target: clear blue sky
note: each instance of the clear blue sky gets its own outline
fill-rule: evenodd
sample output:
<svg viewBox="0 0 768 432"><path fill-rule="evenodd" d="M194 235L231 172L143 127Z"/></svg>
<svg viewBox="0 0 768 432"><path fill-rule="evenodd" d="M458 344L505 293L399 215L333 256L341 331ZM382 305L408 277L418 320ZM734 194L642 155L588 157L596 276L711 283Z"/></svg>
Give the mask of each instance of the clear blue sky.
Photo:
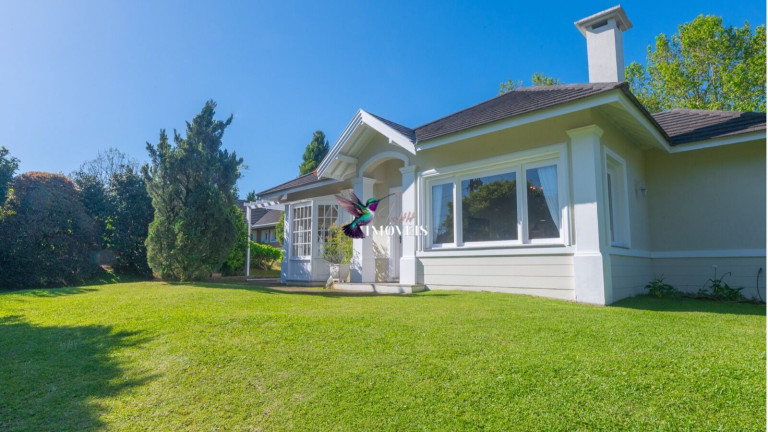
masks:
<svg viewBox="0 0 768 432"><path fill-rule="evenodd" d="M617 4L617 0L592 2L450 1L259 2L165 1L3 1L0 5L0 143L21 159L21 171L70 172L105 148L115 147L142 162L146 161L145 142L156 142L160 128L184 130L184 122L198 113L207 99L217 100L219 117L235 116L224 138L225 147L238 153L249 167L239 183L241 197L250 189L262 190L296 176L304 148L317 128L325 131L332 145L359 107L408 126L416 126L496 95L499 83L509 78L528 82L532 72L541 72L569 83L587 82L586 43L572 22ZM626 61L645 61L646 48L658 33L674 33L677 25L704 13L723 16L726 24L765 24L765 1L666 0L622 2L634 27L624 35Z"/></svg>

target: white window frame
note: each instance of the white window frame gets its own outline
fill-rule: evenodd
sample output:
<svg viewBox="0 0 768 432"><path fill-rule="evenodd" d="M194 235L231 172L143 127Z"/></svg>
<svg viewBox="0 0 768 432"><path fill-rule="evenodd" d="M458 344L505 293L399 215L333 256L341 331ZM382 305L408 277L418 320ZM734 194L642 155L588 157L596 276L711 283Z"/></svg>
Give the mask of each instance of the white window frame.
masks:
<svg viewBox="0 0 768 432"><path fill-rule="evenodd" d="M612 247L630 249L631 245L630 219L628 186L627 167L625 159L609 149L605 147L605 172L604 179L605 215L607 237ZM608 179L609 175L612 180L610 184Z"/></svg>
<svg viewBox="0 0 768 432"><path fill-rule="evenodd" d="M459 222L458 226L458 232L455 236L458 245L469 247L509 246L522 244L522 221L520 211L522 206L521 193L521 176L519 171L520 165L511 167L493 170L482 170L469 174L458 176L457 180L457 184L460 191L458 195L458 202L455 208L456 218ZM475 242L463 242L463 191L462 182L469 179L504 174L509 174L514 172L516 183L516 195L517 219L516 223L517 229L517 240L511 240L483 241Z"/></svg>
<svg viewBox="0 0 768 432"><path fill-rule="evenodd" d="M332 224L334 223L340 226L341 216L341 212L345 210L341 208L340 204L328 201L319 201L314 204L315 210L314 212L316 215L314 219L313 236L315 236L316 245L313 249L315 258L322 258L322 249L325 242L320 240L320 222L321 218L325 218L325 215L321 215L320 210L320 206L331 206L336 207L336 217Z"/></svg>
<svg viewBox="0 0 768 432"><path fill-rule="evenodd" d="M314 223L313 219L316 213L313 209L313 202L308 202L300 204L291 205L291 259L302 260L310 259L312 255L314 235L313 228ZM309 254L305 255L296 255L297 245L305 246L308 243L296 243L296 236L297 232L296 227L297 220L295 217L295 211L303 208L309 208L309 217L300 218L303 220L309 220L309 226L308 230L304 229L300 232L309 232Z"/></svg>
<svg viewBox="0 0 768 432"><path fill-rule="evenodd" d="M569 176L567 164L567 144L561 143L473 162L423 172L419 178L420 190L424 191L420 207L425 210L420 220L421 225L431 226L432 219L432 186L453 182L454 186L454 242L449 244L433 244L433 230L430 228L423 245L425 251L445 249L469 249L554 246L568 246L570 237L570 217L569 213L570 197L568 180ZM461 182L466 179L506 173L516 172L517 192L518 240L509 240L463 243L462 221ZM558 201L560 209L560 234L558 238L532 240L528 238L527 225L527 185L526 170L556 164L558 179Z"/></svg>
<svg viewBox="0 0 768 432"><path fill-rule="evenodd" d="M457 189L453 178L439 178L428 185L428 201L426 214L427 214L426 220L430 223L426 226L430 227L428 236L430 248L436 248L434 249L456 247L457 241L457 221L455 217L453 219L453 242L449 243L433 243L433 228L431 225L433 220L433 217L432 186L440 186L448 184L453 185L452 192L453 208L454 214L456 211Z"/></svg>

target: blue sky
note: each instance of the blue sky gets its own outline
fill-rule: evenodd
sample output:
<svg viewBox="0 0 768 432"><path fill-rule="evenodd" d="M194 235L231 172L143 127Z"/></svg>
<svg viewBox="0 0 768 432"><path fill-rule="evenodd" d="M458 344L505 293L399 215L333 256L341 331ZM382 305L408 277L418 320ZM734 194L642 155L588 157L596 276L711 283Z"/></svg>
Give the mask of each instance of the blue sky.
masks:
<svg viewBox="0 0 768 432"><path fill-rule="evenodd" d="M114 147L145 163L145 142L156 142L161 128L182 130L208 99L217 100L219 117L235 116L224 137L225 147L238 153L249 167L239 182L240 196L253 189L259 191L297 176L303 150L317 128L325 131L332 145L359 107L412 128L496 95L499 83L509 78L528 81L533 72L541 72L569 83L587 82L586 44L572 22L614 5L617 1L579 2L451 1L323 2L81 1L3 1L0 5L0 143L21 159L20 171L70 172L102 150ZM702 14L722 15L727 24L766 24L764 0L734 1L627 1L622 4L635 27L624 34L625 60L645 61L646 48L658 33L675 33L677 25Z"/></svg>

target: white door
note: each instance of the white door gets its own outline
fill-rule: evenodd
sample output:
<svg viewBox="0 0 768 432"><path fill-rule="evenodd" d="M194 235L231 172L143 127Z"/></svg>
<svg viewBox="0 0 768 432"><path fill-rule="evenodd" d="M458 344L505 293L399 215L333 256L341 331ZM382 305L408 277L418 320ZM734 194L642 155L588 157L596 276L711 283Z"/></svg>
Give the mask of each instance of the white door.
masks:
<svg viewBox="0 0 768 432"><path fill-rule="evenodd" d="M402 234L395 229L389 240L389 270L388 274L390 283L399 281L399 264L402 253ZM390 188L390 193L395 194L386 199L389 201L389 214L387 223L393 227L397 226L402 230L403 224L401 220L402 196L402 187Z"/></svg>

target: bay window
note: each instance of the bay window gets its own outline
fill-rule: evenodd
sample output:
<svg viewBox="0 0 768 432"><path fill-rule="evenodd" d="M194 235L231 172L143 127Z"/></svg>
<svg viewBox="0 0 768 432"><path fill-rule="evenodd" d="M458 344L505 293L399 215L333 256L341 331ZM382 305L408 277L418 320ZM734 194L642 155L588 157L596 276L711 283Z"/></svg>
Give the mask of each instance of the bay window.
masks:
<svg viewBox="0 0 768 432"><path fill-rule="evenodd" d="M462 233L464 242L474 242L508 240L516 240L518 236L517 199L517 184L515 171L493 175L473 177L461 181L462 195L461 203L462 211Z"/></svg>
<svg viewBox="0 0 768 432"><path fill-rule="evenodd" d="M461 166L445 169L440 173L424 173L427 214L425 220L428 224L429 237L426 247L492 247L534 244L565 244L566 239L563 228L567 206L561 191L565 189L564 156L565 146L551 146L536 153L527 152L515 160L514 156L490 161L473 163L471 167Z"/></svg>
<svg viewBox="0 0 768 432"><path fill-rule="evenodd" d="M292 207L292 256L297 257L308 257L311 255L312 229L312 205L309 204L296 207Z"/></svg>
<svg viewBox="0 0 768 432"><path fill-rule="evenodd" d="M335 224L339 224L340 208L339 204L319 204L317 207L317 223L318 227L317 232L317 251L316 256L322 256L322 251L327 238L328 237L330 228Z"/></svg>

